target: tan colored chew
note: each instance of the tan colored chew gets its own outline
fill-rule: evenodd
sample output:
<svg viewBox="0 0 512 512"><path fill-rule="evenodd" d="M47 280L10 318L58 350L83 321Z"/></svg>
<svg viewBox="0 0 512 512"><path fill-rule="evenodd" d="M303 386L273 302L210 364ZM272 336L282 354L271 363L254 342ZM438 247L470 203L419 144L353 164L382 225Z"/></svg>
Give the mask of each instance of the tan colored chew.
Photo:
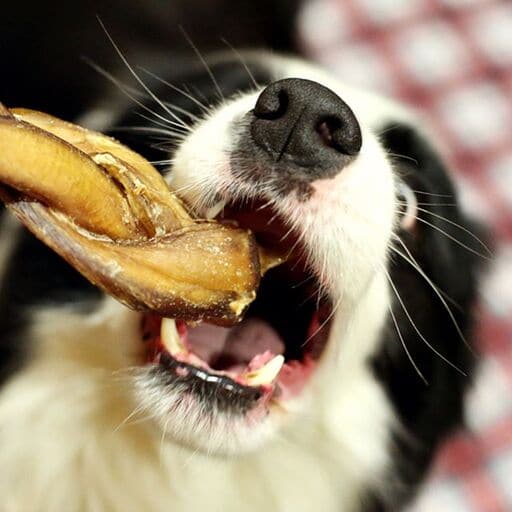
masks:
<svg viewBox="0 0 512 512"><path fill-rule="evenodd" d="M115 164L110 166L110 171L117 174L117 179L123 181L123 173L125 190L128 195L138 194L141 201L156 205L163 210L154 221L161 229L171 230L193 222L185 209L171 191L162 177L149 162L139 155L114 139L40 112L23 109L12 109L11 111L15 118L35 126L56 136L89 155L101 154L105 154L103 161L100 155L94 160L101 165L109 165L109 157L130 166L135 172L127 173L122 170L123 164L119 164L119 173L115 169Z"/></svg>
<svg viewBox="0 0 512 512"><path fill-rule="evenodd" d="M113 139L41 113L20 109L8 110L0 104L0 198L35 235L64 258L92 282L128 306L138 310L150 310L164 316L194 320L205 320L225 325L237 322L256 294L261 272L280 262L258 247L251 232L208 221L193 219L169 188L163 178L146 160Z"/></svg>

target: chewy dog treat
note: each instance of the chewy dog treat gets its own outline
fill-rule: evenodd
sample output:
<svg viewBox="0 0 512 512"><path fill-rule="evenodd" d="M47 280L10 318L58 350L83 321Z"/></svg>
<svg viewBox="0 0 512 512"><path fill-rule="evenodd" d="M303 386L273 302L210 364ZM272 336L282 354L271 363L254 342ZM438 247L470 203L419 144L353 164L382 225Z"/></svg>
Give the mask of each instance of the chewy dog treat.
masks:
<svg viewBox="0 0 512 512"><path fill-rule="evenodd" d="M281 261L267 254L257 245L252 232L192 217L153 166L139 155L111 138L38 112L22 109L7 109L0 104L0 198L28 229L65 259L93 283L131 308L139 310L150 310L163 316L206 321L227 325L237 322L248 305L253 300L261 276L266 269Z"/></svg>

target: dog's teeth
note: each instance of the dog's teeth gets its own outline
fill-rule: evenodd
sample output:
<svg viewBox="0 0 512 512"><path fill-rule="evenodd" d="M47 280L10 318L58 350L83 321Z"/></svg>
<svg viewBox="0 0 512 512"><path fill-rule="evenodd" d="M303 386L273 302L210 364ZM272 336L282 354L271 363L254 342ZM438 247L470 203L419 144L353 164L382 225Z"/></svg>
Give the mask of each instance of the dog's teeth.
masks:
<svg viewBox="0 0 512 512"><path fill-rule="evenodd" d="M277 377L285 361L284 356L280 355L277 355L262 367L245 375L248 386L256 386L267 385L271 384Z"/></svg>
<svg viewBox="0 0 512 512"><path fill-rule="evenodd" d="M167 318L163 318L161 325L161 339L162 343L168 352L172 355L174 355L188 352L186 348L183 344L180 337L176 327L175 320Z"/></svg>
<svg viewBox="0 0 512 512"><path fill-rule="evenodd" d="M214 218L225 208L226 204L226 200L220 200L212 206L207 210L205 214L205 218L209 220Z"/></svg>

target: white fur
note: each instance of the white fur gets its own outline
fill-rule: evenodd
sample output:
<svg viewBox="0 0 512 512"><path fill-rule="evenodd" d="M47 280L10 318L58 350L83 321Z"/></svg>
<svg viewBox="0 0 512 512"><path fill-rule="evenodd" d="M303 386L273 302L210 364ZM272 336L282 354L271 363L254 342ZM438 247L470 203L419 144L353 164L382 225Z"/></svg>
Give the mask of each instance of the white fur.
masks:
<svg viewBox="0 0 512 512"><path fill-rule="evenodd" d="M34 312L32 336L36 349L25 369L10 380L0 393L0 492L5 512L46 511L168 511L277 512L296 511L349 512L357 509L365 485L381 482L389 460L389 432L394 421L389 403L368 367L368 358L374 351L389 305L387 280L383 270L395 212L392 169L374 133L382 119L397 113L392 105L349 89L319 70L296 61L276 59L276 77L297 76L318 80L335 91L353 108L363 131L363 147L357 159L334 179L315 182L315 195L304 205L291 198L274 204L284 215L300 227L309 257L321 281L338 306L327 349L314 376L300 397L271 410L267 419L254 425L250 432L243 426L234 425L231 433L203 428L187 428L188 445L211 446L212 451L229 451L231 441L238 437L240 455L228 457L206 454L173 442L173 434L183 427L183 418L168 416L165 392L149 380L148 369L140 366L141 350L139 316L107 298L93 315L63 309ZM210 206L215 192L251 195L249 187L229 179L230 122L254 106L257 93L235 99L215 112L190 135L176 154L172 182L188 200ZM197 187L186 188L196 179Z"/></svg>

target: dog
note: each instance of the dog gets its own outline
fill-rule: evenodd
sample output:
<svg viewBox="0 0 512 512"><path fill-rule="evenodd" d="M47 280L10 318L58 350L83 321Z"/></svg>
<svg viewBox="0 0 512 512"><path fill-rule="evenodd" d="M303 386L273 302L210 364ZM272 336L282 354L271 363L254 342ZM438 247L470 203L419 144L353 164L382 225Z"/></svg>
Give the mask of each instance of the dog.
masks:
<svg viewBox="0 0 512 512"><path fill-rule="evenodd" d="M297 57L265 52L231 50L165 64L144 72L127 66L135 86L122 83L116 96L106 95L77 122L113 135L157 164L171 187L194 215L251 229L261 245L286 255L286 261L264 274L256 297L239 325L229 328L134 312L105 295L6 214L2 215L1 291L0 494L4 511L174 511L363 512L401 510L414 496L442 439L462 422L464 394L471 382L475 358L471 343L481 246L473 224L462 211L449 172L420 117L391 101L346 85L333 75Z"/></svg>

